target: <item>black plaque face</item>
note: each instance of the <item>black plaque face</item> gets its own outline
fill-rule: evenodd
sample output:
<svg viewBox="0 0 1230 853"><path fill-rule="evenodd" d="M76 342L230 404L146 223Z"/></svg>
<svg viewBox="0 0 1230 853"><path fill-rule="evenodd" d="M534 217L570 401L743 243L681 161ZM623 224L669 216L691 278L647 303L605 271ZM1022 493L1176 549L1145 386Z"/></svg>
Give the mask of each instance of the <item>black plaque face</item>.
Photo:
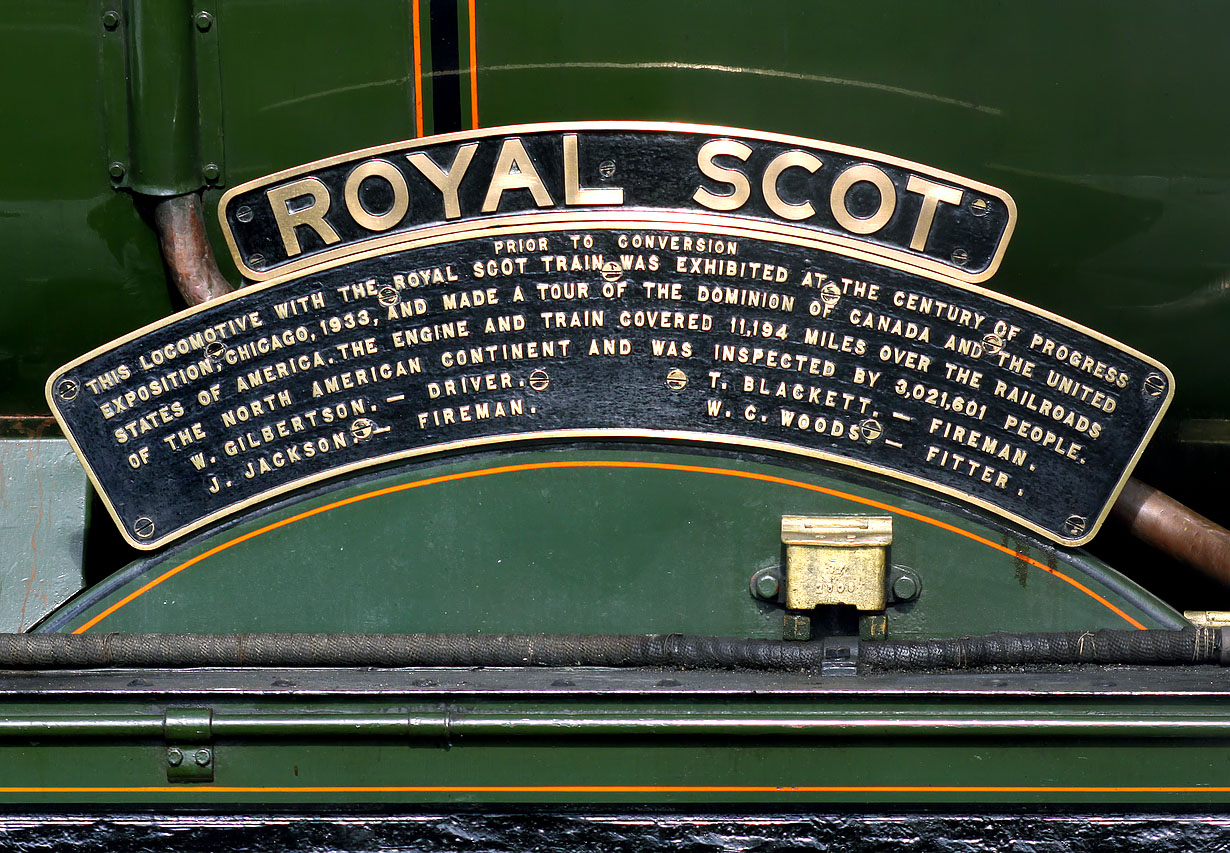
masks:
<svg viewBox="0 0 1230 853"><path fill-rule="evenodd" d="M48 397L126 536L136 547L151 548L264 498L359 467L442 450L537 438L601 437L736 444L836 461L923 485L989 509L1064 544L1091 539L1170 399L1173 379L1163 365L1086 329L970 284L816 238L772 236L737 221L716 228L592 220L534 221L456 240L434 233L252 287L144 330L68 365L49 380Z"/></svg>

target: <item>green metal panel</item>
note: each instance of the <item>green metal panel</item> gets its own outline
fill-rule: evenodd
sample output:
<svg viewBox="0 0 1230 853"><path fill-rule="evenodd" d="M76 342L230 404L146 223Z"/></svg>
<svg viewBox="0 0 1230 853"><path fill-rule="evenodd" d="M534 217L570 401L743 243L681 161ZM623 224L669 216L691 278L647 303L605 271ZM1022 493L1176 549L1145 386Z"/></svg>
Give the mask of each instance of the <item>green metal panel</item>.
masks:
<svg viewBox="0 0 1230 853"><path fill-rule="evenodd" d="M919 600L889 608L889 636L949 636L1003 630L1071 630L1133 627L1130 618L1155 627L1178 615L1090 560L987 525L968 513L914 493L895 494L843 479L821 466L791 468L679 453L576 450L491 456L412 466L385 477L340 485L315 496L285 504L147 561L140 561L52 621L55 630L75 629L158 578L164 578L90 629L132 632L327 631L396 632L671 632L781 637L781 608L754 600L747 586L754 570L781 561L780 518L783 514L894 514L892 563L915 569L924 584ZM1129 589L1156 617L1123 597Z"/></svg>
<svg viewBox="0 0 1230 853"><path fill-rule="evenodd" d="M1217 6L1186 7L1183 14L1162 14L1148 1L1077 7L1065 2L1016 4L942 3L667 2L632 0L614 10L558 1L529 4L477 3L480 119L484 125L567 119L663 119L740 126L830 140L906 157L1004 188L1017 200L1021 222L992 288L1075 319L1167 362L1178 378L1173 418L1224 412L1230 366L1191 342L1216 340L1230 321L1230 301L1219 284L1230 261L1220 234L1230 207L1230 170L1223 155L1224 121L1202 94L1226 89L1228 70L1217 60L1227 9Z"/></svg>
<svg viewBox="0 0 1230 853"><path fill-rule="evenodd" d="M130 196L115 193L108 177L102 102L101 13L94 3L52 1L8 4L0 15L0 73L7 82L4 99L4 130L0 135L0 162L8 164L0 191L0 304L0 375L0 413L26 413L46 411L41 388L54 365L168 313L171 307L154 233L139 215Z"/></svg>
<svg viewBox="0 0 1230 853"><path fill-rule="evenodd" d="M1228 260L1217 254L1228 189L1217 114L1198 93L1218 90L1227 72L1217 58L1226 11L1212 5L1160 17L1150 2L1118 4L1112 17L1100 9L1053 5L915 4L625 2L616 9L564 2L477 4L479 118L483 125L569 118L641 118L703 121L818 137L908 157L1003 186L1018 200L1022 222L994 287L1093 326L1164 360L1179 376L1176 416L1221 414L1228 367L1189 342L1215 339L1228 320L1219 277ZM12 86L6 96L6 127L0 151L16 169L0 191L0 207L7 212L0 248L11 264L2 283L7 324L0 330L17 373L0 402L6 411L41 411L40 382L55 364L167 312L155 244L125 196L108 192L99 66L103 30L98 7L66 2L12 4L0 22L5 77L25 81L38 68L38 86ZM414 135L412 4L404 0L342 5L318 0L273 4L226 0L215 9L225 134L225 186L323 156ZM1135 49L1135 34L1148 32L1149 51Z"/></svg>
<svg viewBox="0 0 1230 853"><path fill-rule="evenodd" d="M911 686L888 677L871 678L868 691L842 693L831 678L744 679L722 688L729 675L698 681L689 673L645 674L630 695L610 696L580 692L560 687L532 696L474 693L484 675L471 671L371 673L365 686L319 673L252 672L274 684L264 689L222 670L211 677L224 691L205 696L174 690L174 677L153 672L123 688L127 676L92 685L93 699L16 697L24 679L45 690L60 688L42 678L5 677L0 698L0 801L8 803L177 803L212 809L232 804L474 802L755 803L782 808L805 803L1002 803L1181 804L1226 802L1223 767L1229 754L1224 696L1191 673L1172 683L1155 671L1157 689L1138 696L1150 673L1128 673L1126 689L1095 694L1088 678L1052 676L1050 685L1074 692L1062 701L1039 696L1029 676L1005 676L1017 696L989 693L986 675ZM213 711L210 743L216 776L211 783L169 784L164 717L169 707L203 703ZM572 670L543 673L556 684L585 679ZM440 681L455 694L432 697L427 686ZM298 680L312 698L294 695L288 679ZM1139 718L1143 701L1153 710L1150 719ZM677 686L655 688L654 678Z"/></svg>

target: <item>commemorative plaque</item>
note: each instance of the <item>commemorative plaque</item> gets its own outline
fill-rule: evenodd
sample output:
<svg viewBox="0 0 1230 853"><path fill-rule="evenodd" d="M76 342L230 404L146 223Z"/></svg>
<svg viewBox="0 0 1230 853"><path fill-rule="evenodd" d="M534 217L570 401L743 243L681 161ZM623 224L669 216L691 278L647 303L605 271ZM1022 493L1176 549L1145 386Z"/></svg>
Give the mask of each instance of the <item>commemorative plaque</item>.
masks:
<svg viewBox="0 0 1230 853"><path fill-rule="evenodd" d="M494 196L487 225L465 220L466 194L459 193L460 227L442 226L449 193L401 195L394 172L362 164L394 159L365 152L235 189L223 208L235 252L261 255L274 270L297 264L287 249L319 253L315 262L134 333L65 367L48 380L49 401L130 543L148 549L274 495L357 468L444 450L529 440L596 438L738 445L835 461L914 482L992 510L1060 543L1077 545L1091 538L1172 396L1172 379L1164 366L1101 335L943 272L929 236L963 245L945 253L979 270L994 268L1012 226L1012 207L1002 193L949 176L944 188L881 215L890 195L904 198L917 166L867 157L838 167L872 166L849 185L790 183L786 171L812 178L836 158L830 145L773 141L741 158L732 146L706 161L710 142L756 141L743 131L605 130L557 127L490 131L426 145L434 163L459 169L456 150L480 138L493 152L474 197ZM652 150L656 132L669 152L687 140L694 161L669 180L686 204L623 210L623 203L648 197L649 165L624 168ZM754 166L744 205L806 206L820 220L821 199L845 210L824 227L801 226L803 209L789 210L791 224L694 209L723 195L715 173L736 196ZM539 188L544 196L608 202L619 210L541 210L533 198ZM877 215L889 237L863 243L848 237ZM386 242L355 225L355 209L379 226L398 236ZM400 220L417 210L426 225L403 229ZM510 213L501 207L504 194L530 206ZM548 137L564 165L551 176ZM516 156L499 165L508 139L518 140ZM569 148L592 153L567 167ZM843 214L856 226L834 239ZM350 185L353 210L323 198L345 198ZM367 177L348 179L339 161ZM385 188L365 197L368 180Z"/></svg>

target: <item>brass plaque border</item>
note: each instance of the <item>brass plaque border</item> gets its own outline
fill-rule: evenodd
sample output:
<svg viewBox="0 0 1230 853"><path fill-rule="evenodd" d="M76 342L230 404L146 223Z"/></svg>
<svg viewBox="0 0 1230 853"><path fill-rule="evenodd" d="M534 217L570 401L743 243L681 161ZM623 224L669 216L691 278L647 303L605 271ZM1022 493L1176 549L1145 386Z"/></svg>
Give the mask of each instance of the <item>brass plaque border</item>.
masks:
<svg viewBox="0 0 1230 853"><path fill-rule="evenodd" d="M587 131L634 131L729 136L797 146L865 159L909 170L958 185L996 199L1005 205L1008 217L1005 229L986 269L977 273L964 274L957 268L932 261L920 256L851 237L824 233L824 238L833 244L864 251L877 260L892 260L968 283L987 282L998 269L1016 227L1017 209L1013 198L1002 189L914 161L863 148L798 136L716 125L651 121L577 121L519 124L436 135L365 148L303 164L240 184L226 191L219 202L218 219L232 259L243 276L250 281L272 281L302 270L314 269L337 258L351 257L356 251L400 245L411 233L404 231L382 237L377 236L324 251L265 272L254 270L243 260L226 216L229 204L236 196L336 165L360 161L395 152L454 142L494 139L518 134ZM817 230L742 218L768 235L818 234ZM495 214L460 223L471 227L505 218ZM687 221L687 210L665 209L679 221ZM434 231L451 225L417 227L412 232ZM576 211L579 216L595 216L594 210ZM603 211L604 218L613 218L618 211ZM645 216L644 209L633 215ZM557 213L542 216L568 215Z"/></svg>

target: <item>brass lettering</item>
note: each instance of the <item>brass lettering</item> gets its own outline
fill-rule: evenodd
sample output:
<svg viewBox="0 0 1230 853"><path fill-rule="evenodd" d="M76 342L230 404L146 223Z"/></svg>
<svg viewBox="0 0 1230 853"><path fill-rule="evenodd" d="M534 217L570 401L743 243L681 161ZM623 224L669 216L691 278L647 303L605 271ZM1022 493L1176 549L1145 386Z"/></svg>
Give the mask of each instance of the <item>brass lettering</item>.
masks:
<svg viewBox="0 0 1230 853"><path fill-rule="evenodd" d="M461 216L458 194L458 188L478 147L478 143L469 143L459 147L452 163L446 171L437 164L425 153L417 152L407 155L407 159L443 194L445 219L455 219Z"/></svg>
<svg viewBox="0 0 1230 853"><path fill-rule="evenodd" d="M519 138L513 137L505 140L500 150L482 208L483 214L497 211L504 192L515 189L529 190L537 207L549 207L553 205L553 201L524 146Z"/></svg>
<svg viewBox="0 0 1230 853"><path fill-rule="evenodd" d="M325 184L317 178L305 178L282 186L270 189L266 193L288 257L300 254L302 250L295 228L301 226L311 227L326 244L339 243L340 237L324 218L331 205L330 194ZM311 197L311 203L295 210L291 210L291 202L304 197Z"/></svg>
<svg viewBox="0 0 1230 853"><path fill-rule="evenodd" d="M734 139L710 140L700 148L697 156L699 168L704 175L716 181L730 185L732 189L729 194L719 195L702 186L697 188L693 196L694 201L713 210L722 211L731 211L742 207L750 197L750 184L747 175L740 170L721 166L714 161L717 156L730 156L746 161L753 151L750 147Z"/></svg>
<svg viewBox="0 0 1230 853"><path fill-rule="evenodd" d="M906 188L908 192L918 193L923 196L923 202L910 244L911 250L924 251L933 224L936 211L940 202L955 205L960 204L964 195L961 190L932 182L915 175L909 175Z"/></svg>
<svg viewBox="0 0 1230 853"><path fill-rule="evenodd" d="M841 226L852 233L864 235L877 232L887 224L895 211L897 201L896 192L888 175L880 169L869 164L858 164L843 171L832 186L830 197L831 212ZM847 207L848 193L859 182L868 182L878 188L880 199L877 211L865 218L853 215Z"/></svg>
<svg viewBox="0 0 1230 853"><path fill-rule="evenodd" d="M789 168L795 167L804 169L810 173L815 173L823 164L817 157L804 151L796 150L782 153L773 159L765 170L762 181L762 191L767 204L774 213L785 219L795 221L802 220L815 215L815 210L810 201L797 203L787 202L781 199L778 190L778 181L782 172Z"/></svg>
<svg viewBox="0 0 1230 853"><path fill-rule="evenodd" d="M404 176L388 161L377 159L367 161L361 164L350 173L345 182L344 195L347 210L358 224L372 231L385 231L398 224L409 208L410 202L408 189ZM364 181L373 178L382 179L389 184L393 192L393 201L389 209L381 214L372 213L363 204L359 197L359 191Z"/></svg>
<svg viewBox="0 0 1230 853"><path fill-rule="evenodd" d="M622 205L624 200L624 191L622 187L599 188L580 187L579 177L578 134L564 134L563 139L565 194L565 205Z"/></svg>

